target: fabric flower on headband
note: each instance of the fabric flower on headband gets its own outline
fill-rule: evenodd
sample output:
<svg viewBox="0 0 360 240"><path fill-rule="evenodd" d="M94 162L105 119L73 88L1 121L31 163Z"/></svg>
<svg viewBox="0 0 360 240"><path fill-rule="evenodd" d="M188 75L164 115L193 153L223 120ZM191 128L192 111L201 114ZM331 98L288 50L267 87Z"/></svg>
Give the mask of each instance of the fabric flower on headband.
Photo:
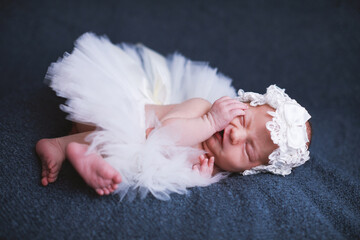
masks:
<svg viewBox="0 0 360 240"><path fill-rule="evenodd" d="M241 89L239 90L237 99L242 102L249 102L251 106L255 107L255 106L267 104L275 109L275 112L269 110L268 113L273 117L272 120L266 123L266 127L270 132L272 141L279 146L269 156L269 161L268 165L261 165L245 171L244 170L243 175L247 175L256 174L262 172L269 172L285 176L291 173L292 168L302 165L310 158L308 149L306 144L309 140L307 134L306 123L311 117L308 112L293 99L292 99L285 93L285 89L281 89L275 85L272 85L267 88L267 91L264 95L252 92L245 92Z"/></svg>

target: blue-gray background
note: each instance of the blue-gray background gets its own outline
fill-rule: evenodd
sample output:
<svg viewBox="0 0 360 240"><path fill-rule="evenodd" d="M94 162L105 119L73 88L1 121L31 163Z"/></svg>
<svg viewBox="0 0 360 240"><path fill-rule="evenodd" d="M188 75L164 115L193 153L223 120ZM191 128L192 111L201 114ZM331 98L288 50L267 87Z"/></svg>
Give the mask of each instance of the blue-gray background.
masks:
<svg viewBox="0 0 360 240"><path fill-rule="evenodd" d="M359 143L360 139L360 3L356 1L325 0L313 1L160 1L114 1L86 0L31 1L1 0L0 5L0 222L0 238L13 239L241 239L360 239ZM45 188L40 185L40 163L34 151L35 142L40 138L66 135L71 126L57 106L63 102L42 82L48 66L66 51L72 50L74 40L86 31L107 35L114 42L141 42L165 55L177 51L194 60L206 61L234 80L234 87L262 93L268 85L276 83L308 109L313 118L313 142L311 148L311 160L286 177L265 174L245 177L237 175L206 188L192 188L187 196L172 194L172 200L164 203L149 196L144 201L119 202L116 196L99 197L85 184L69 163L65 163L57 181Z"/></svg>

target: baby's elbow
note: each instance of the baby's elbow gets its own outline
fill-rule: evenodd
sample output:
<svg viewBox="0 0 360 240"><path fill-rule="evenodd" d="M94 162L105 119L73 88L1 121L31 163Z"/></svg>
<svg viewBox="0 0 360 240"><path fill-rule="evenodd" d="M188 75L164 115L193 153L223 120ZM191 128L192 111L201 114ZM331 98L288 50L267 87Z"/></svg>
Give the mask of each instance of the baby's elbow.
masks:
<svg viewBox="0 0 360 240"><path fill-rule="evenodd" d="M187 101L189 105L194 107L199 111L203 112L204 113L208 112L212 105L208 100L201 98L192 98Z"/></svg>
<svg viewBox="0 0 360 240"><path fill-rule="evenodd" d="M192 101L197 103L200 104L207 105L211 105L211 103L207 100L203 98L198 97L196 98L192 98L187 101Z"/></svg>
<svg viewBox="0 0 360 240"><path fill-rule="evenodd" d="M174 118L166 118L168 119L163 119L165 120L161 121L161 125L163 126L167 126L175 123L178 119Z"/></svg>

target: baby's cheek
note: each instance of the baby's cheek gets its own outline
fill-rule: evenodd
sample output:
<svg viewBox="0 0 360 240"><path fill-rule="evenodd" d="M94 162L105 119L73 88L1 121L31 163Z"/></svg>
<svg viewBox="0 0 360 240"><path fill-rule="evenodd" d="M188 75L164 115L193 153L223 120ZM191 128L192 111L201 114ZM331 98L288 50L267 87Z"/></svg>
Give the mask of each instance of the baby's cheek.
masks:
<svg viewBox="0 0 360 240"><path fill-rule="evenodd" d="M264 158L259 160L259 164L256 166L263 165L268 165L269 163L269 158L267 157Z"/></svg>

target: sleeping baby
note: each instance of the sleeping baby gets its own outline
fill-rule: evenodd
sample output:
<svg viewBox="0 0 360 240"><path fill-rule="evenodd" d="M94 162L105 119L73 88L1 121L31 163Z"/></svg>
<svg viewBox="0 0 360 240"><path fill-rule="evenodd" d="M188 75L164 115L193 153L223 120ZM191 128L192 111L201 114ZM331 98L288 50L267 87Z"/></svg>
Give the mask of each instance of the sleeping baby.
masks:
<svg viewBox="0 0 360 240"><path fill-rule="evenodd" d="M45 186L56 180L63 162L68 159L86 183L100 195L115 193L133 198L138 194L143 198L150 192L159 199L168 200L171 192L184 193L188 187L209 185L223 179L232 171L246 175L265 172L283 175L290 174L292 168L305 163L309 158L309 147L311 136L310 116L307 111L281 89L274 85L269 86L265 95L240 90L236 97L227 78L205 65L188 60L176 54L167 59L145 47L128 45L115 46L105 38L100 38L92 34L84 34L77 42L73 54L68 54L50 67L47 76L51 86L59 96L69 99L62 109L69 114L69 119L74 122L73 129L68 136L51 139L41 139L35 147L42 163L42 184Z"/></svg>

